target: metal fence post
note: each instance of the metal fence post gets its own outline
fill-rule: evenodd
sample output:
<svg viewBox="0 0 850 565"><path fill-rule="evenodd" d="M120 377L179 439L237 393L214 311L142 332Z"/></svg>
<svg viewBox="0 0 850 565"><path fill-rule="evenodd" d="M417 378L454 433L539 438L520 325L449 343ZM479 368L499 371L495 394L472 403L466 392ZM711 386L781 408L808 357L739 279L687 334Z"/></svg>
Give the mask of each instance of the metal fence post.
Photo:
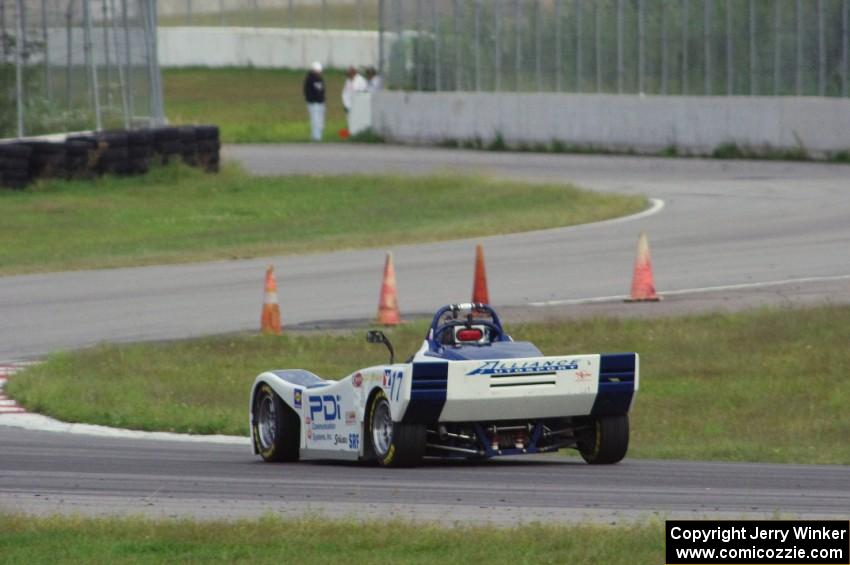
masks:
<svg viewBox="0 0 850 565"><path fill-rule="evenodd" d="M395 0L394 4L395 10L395 28L396 40L394 45L395 51L390 53L390 70L392 74L398 77L395 83L397 87L406 87L401 83L405 77L405 53L406 49L404 45L402 29L403 16L402 7L402 0Z"/></svg>
<svg viewBox="0 0 850 565"><path fill-rule="evenodd" d="M522 38L521 33L522 23L521 4L521 0L515 0L515 20L514 24L515 32L515 75L514 79L515 87L515 91L520 91L521 82L521 42Z"/></svg>
<svg viewBox="0 0 850 565"><path fill-rule="evenodd" d="M639 94L643 94L645 91L645 84L644 86L645 75L645 0L639 0L638 5L638 90Z"/></svg>
<svg viewBox="0 0 850 565"><path fill-rule="evenodd" d="M726 0L725 6L726 14L726 31L726 93L729 97L733 94L734 86L734 66L733 62L734 52L733 34L732 23L732 8L733 0Z"/></svg>
<svg viewBox="0 0 850 565"><path fill-rule="evenodd" d="M462 90L462 72L460 18L459 0L452 0L453 31L454 53L454 86L453 90L458 91Z"/></svg>
<svg viewBox="0 0 850 565"><path fill-rule="evenodd" d="M191 25L192 22L193 8L192 0L185 0L186 2L186 21L187 25Z"/></svg>
<svg viewBox="0 0 850 565"><path fill-rule="evenodd" d="M660 90L662 95L667 95L668 81L669 48L668 43L668 21L667 10L662 4L661 11L661 81Z"/></svg>
<svg viewBox="0 0 850 565"><path fill-rule="evenodd" d="M596 91L597 93L602 92L602 66L601 31L601 9L598 3L594 2L594 24L595 28L594 37L595 61L595 69Z"/></svg>
<svg viewBox="0 0 850 565"><path fill-rule="evenodd" d="M115 0L109 0L110 4L110 9L112 13L111 24L112 38L113 48L115 52L116 67L118 72L118 79L121 96L122 108L124 119L124 125L125 129L129 129L130 125L130 118L127 97L127 91L124 79L124 68L121 64L120 59L117 34L116 19Z"/></svg>
<svg viewBox="0 0 850 565"><path fill-rule="evenodd" d="M624 72L623 47L624 41L624 16L623 12L624 8L624 0L617 0L617 12L616 16L617 34L616 45L617 43L617 90L618 94L623 94Z"/></svg>
<svg viewBox="0 0 850 565"><path fill-rule="evenodd" d="M803 16L802 7L802 0L796 0L796 62L795 91L797 96L802 95L802 83L803 61L803 29L802 20Z"/></svg>
<svg viewBox="0 0 850 565"><path fill-rule="evenodd" d="M287 20L288 26L290 30L294 27L294 0L288 0L287 15ZM384 0L379 0L379 26L382 31L383 28L382 26L383 22L382 18L383 12L383 8Z"/></svg>
<svg viewBox="0 0 850 565"><path fill-rule="evenodd" d="M49 54L50 55L48 30L47 21L47 0L42 0L41 5L42 15L41 19L44 44L44 50L45 96L47 100L50 100L52 91Z"/></svg>
<svg viewBox="0 0 850 565"><path fill-rule="evenodd" d="M421 91L423 88L423 62L421 40L422 42L422 28L421 13L422 11L421 0L415 0L414 8L415 14L415 29L414 58L414 65L416 76L416 87L417 91Z"/></svg>
<svg viewBox="0 0 850 565"><path fill-rule="evenodd" d="M502 0L495 0L493 7L493 16L495 20L493 23L493 28L495 32L493 39L496 45L493 61L493 71L495 75L493 78L493 89L497 92L502 89L502 4Z"/></svg>
<svg viewBox="0 0 850 565"><path fill-rule="evenodd" d="M322 0L321 7L321 20L322 30L328 30L327 11L327 0Z"/></svg>
<svg viewBox="0 0 850 565"><path fill-rule="evenodd" d="M358 30L362 31L364 28L363 2L364 0L357 0L357 14Z"/></svg>
<svg viewBox="0 0 850 565"><path fill-rule="evenodd" d="M575 55L576 59L575 70L575 92L582 92L582 45L583 41L582 26L582 5L581 0L574 0L576 16L576 44Z"/></svg>
<svg viewBox="0 0 850 565"><path fill-rule="evenodd" d="M4 61L5 61L7 53L6 42L6 23L5 0L0 0L0 52Z"/></svg>
<svg viewBox="0 0 850 565"><path fill-rule="evenodd" d="M555 0L555 55L556 81L555 90L560 92L562 89L562 36L561 23L562 17L562 4L561 0Z"/></svg>
<svg viewBox="0 0 850 565"><path fill-rule="evenodd" d="M825 96L826 92L826 52L824 26L824 19L823 0L817 0L817 19L818 41L818 88L819 96Z"/></svg>
<svg viewBox="0 0 850 565"><path fill-rule="evenodd" d="M841 91L841 96L847 97L847 81L848 63L847 59L850 58L850 54L847 50L847 36L848 32L847 28L848 12L850 12L850 0L844 0L841 4Z"/></svg>
<svg viewBox="0 0 850 565"><path fill-rule="evenodd" d="M386 78L384 74L385 68L384 62L385 56L385 27L384 20L385 0L378 0L378 36L379 40L378 47L378 72L385 80ZM292 27L292 0L289 0L289 16L288 20L290 25L290 30Z"/></svg>
<svg viewBox="0 0 850 565"><path fill-rule="evenodd" d="M66 66L65 81L67 108L70 111L72 107L72 59L72 12L74 0L69 0L66 12Z"/></svg>
<svg viewBox="0 0 850 565"><path fill-rule="evenodd" d="M711 42L712 38L711 31L713 16L713 9L712 0L704 0L703 29L704 72L704 91L706 95L712 95L712 87L711 82L712 74Z"/></svg>
<svg viewBox="0 0 850 565"><path fill-rule="evenodd" d="M109 43L109 26L107 25L108 19L108 8L106 0L101 0L103 37L103 48L105 64L105 83L107 102L108 106L112 104L111 62Z"/></svg>
<svg viewBox="0 0 850 565"><path fill-rule="evenodd" d="M748 12L749 24L749 49L750 95L755 97L758 93L757 78L757 70L758 66L756 46L756 25L755 0L749 0Z"/></svg>
<svg viewBox="0 0 850 565"><path fill-rule="evenodd" d="M774 2L774 89L774 95L777 96L780 94L781 84L781 37L782 33L781 20L781 2Z"/></svg>
<svg viewBox="0 0 850 565"><path fill-rule="evenodd" d="M688 94L688 30L689 8L689 0L682 0L682 11L681 16L682 20L681 33L682 37L681 41L682 45L681 78L681 92L684 96Z"/></svg>
<svg viewBox="0 0 850 565"><path fill-rule="evenodd" d="M481 27L481 0L474 0L474 40L475 76L475 91L481 91L481 39L480 35Z"/></svg>
<svg viewBox="0 0 850 565"><path fill-rule="evenodd" d="M225 17L225 11L224 0L219 0L218 6L219 8L219 25L221 26L225 26L226 22Z"/></svg>
<svg viewBox="0 0 850 565"><path fill-rule="evenodd" d="M131 44L127 0L121 0L122 12L122 24L124 32L125 42L125 55L126 75L125 84L127 107L131 122L134 115L134 99L132 89L132 61Z"/></svg>
<svg viewBox="0 0 850 565"><path fill-rule="evenodd" d="M543 91L542 82L542 10L540 0L534 0L535 20L535 68L537 91Z"/></svg>
<svg viewBox="0 0 850 565"><path fill-rule="evenodd" d="M89 69L90 78L89 88L90 86L93 107L95 114L95 123L97 131L102 129L101 109L100 105L99 90L97 71L97 66L94 55L92 51L92 26L90 0L82 0L84 12L84 50L86 62Z"/></svg>
<svg viewBox="0 0 850 565"><path fill-rule="evenodd" d="M435 62L434 66L435 70L435 89L438 93L442 88L441 80L442 74L441 63L440 42L441 38L440 33L439 16L437 2L432 2L434 33L434 56Z"/></svg>
<svg viewBox="0 0 850 565"><path fill-rule="evenodd" d="M24 137L25 133L24 120L24 96L23 73L23 41L24 33L23 0L17 0L17 9L18 13L16 34L15 51L16 79L16 99L17 121L17 135L19 138Z"/></svg>

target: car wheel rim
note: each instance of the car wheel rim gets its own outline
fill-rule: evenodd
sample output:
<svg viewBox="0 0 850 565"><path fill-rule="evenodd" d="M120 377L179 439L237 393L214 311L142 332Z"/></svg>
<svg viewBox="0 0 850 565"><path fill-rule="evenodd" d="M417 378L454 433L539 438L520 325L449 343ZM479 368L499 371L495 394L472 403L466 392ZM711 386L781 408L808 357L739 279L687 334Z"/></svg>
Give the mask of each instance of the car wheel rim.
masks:
<svg viewBox="0 0 850 565"><path fill-rule="evenodd" d="M263 397L260 405L258 421L259 421L259 432L261 447L264 451L273 446L276 432L276 419L275 408L273 399L269 394Z"/></svg>
<svg viewBox="0 0 850 565"><path fill-rule="evenodd" d="M372 425L372 439L376 454L380 458L385 457L392 443L393 424L388 403L385 399L381 399L375 408Z"/></svg>

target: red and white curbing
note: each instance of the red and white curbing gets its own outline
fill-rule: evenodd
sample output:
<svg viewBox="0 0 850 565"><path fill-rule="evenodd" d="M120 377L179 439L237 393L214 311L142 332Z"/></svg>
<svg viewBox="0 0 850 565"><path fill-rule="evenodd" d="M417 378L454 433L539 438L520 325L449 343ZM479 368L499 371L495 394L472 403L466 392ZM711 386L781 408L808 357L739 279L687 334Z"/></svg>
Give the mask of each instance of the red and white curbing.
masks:
<svg viewBox="0 0 850 565"><path fill-rule="evenodd" d="M7 397L3 391L11 376L30 365L34 364L34 362L13 362L0 364L0 414L26 414L26 409L18 405L14 400Z"/></svg>

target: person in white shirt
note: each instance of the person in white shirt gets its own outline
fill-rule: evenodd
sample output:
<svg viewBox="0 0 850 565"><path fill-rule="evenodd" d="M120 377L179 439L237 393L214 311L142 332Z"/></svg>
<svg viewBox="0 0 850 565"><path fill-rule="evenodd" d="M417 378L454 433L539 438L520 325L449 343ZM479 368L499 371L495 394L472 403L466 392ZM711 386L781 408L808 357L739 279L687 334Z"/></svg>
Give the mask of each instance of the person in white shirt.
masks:
<svg viewBox="0 0 850 565"><path fill-rule="evenodd" d="M369 86L363 76L352 66L348 70L346 74L347 78L344 84L342 95L342 102L347 116L352 108L354 93L369 92Z"/></svg>
<svg viewBox="0 0 850 565"><path fill-rule="evenodd" d="M365 77L368 83L370 93L376 92L382 89L383 85L382 78L378 73L375 67L371 66L366 69Z"/></svg>

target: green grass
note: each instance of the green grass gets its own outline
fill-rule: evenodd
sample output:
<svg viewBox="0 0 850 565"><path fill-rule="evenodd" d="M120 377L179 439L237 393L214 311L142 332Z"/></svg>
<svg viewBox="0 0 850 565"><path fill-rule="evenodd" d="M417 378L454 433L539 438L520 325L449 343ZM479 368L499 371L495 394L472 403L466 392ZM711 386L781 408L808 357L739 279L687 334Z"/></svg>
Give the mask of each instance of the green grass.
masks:
<svg viewBox="0 0 850 565"><path fill-rule="evenodd" d="M173 124L216 123L221 129L221 140L226 143L264 143L310 141L309 117L302 91L304 71L241 68L221 69L192 68L186 69L162 69L167 116ZM327 92L324 139L328 141L339 140L338 132L346 126L345 115L340 98L345 77L340 71L326 71L324 75Z"/></svg>
<svg viewBox="0 0 850 565"><path fill-rule="evenodd" d="M592 319L509 327L515 338L535 342L545 354L638 351L641 355L641 387L632 416L632 444L629 456L715 460L850 464L850 378L850 354L850 307L828 307L802 310L769 310L650 320ZM8 383L9 393L28 408L67 420L151 430L247 435L246 401L253 378L264 369L304 367L326 377L342 377L359 368L387 362L384 348L367 345L361 332L342 335L229 336L161 344L104 345L79 352L54 354L43 364L28 370ZM421 322L388 332L401 359L417 348L425 331Z"/></svg>
<svg viewBox="0 0 850 565"><path fill-rule="evenodd" d="M391 564L431 564L462 563L496 565L564 563L601 564L655 564L663 562L663 525L659 522L618 526L596 525L553 526L537 524L508 528L423 525L400 521L387 522L331 521L317 519L283 520L272 517L232 522L201 522L185 520L151 520L136 518L29 517L11 514L0 514L0 563L188 563L224 562L260 564L264 563Z"/></svg>
<svg viewBox="0 0 850 565"><path fill-rule="evenodd" d="M471 177L424 177L362 176L328 177L318 176L252 177L231 166L214 176L183 166L160 168L143 177L103 178L93 182L54 182L38 185L27 191L0 191L0 274L197 261L312 252L374 246L390 247L398 244L523 231L588 222L635 212L645 207L644 198L589 193L567 186L544 186ZM475 202L477 210L473 214L456 202Z"/></svg>
<svg viewBox="0 0 850 565"><path fill-rule="evenodd" d="M295 2L290 13L288 7L230 10L223 12L200 13L196 11L189 16L187 12L171 15L160 15L159 26L219 26L296 28L346 30L373 30L377 30L378 14L378 2L374 0L361 0L362 12L358 12L358 4L354 2L347 4L338 4L328 3L324 10L320 3L313 5L300 5Z"/></svg>

